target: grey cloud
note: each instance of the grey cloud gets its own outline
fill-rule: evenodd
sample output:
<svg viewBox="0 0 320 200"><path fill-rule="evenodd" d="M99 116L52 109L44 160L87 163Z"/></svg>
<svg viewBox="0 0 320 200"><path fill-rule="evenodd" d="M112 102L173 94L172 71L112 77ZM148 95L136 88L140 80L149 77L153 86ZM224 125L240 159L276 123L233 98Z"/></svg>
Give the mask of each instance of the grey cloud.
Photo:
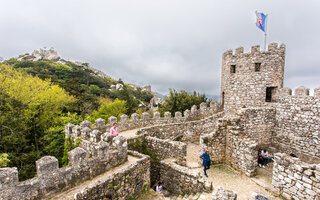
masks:
<svg viewBox="0 0 320 200"><path fill-rule="evenodd" d="M320 85L319 80L320 59L318 51L320 44L320 29L317 25L320 2L315 0L306 1L278 0L261 1L251 0L232 0L222 1L200 0L171 0L153 1L147 0L125 1L97 1L72 0L66 1L58 0L54 1L32 0L28 1L8 0L1 3L2 11L0 15L0 56L8 58L45 46L49 47L53 46L61 56L67 59L89 62L93 66L105 72L116 79L121 78L127 82L152 85L154 90L164 93L168 92L168 88L183 89L189 91L197 90L202 93L213 95L219 94L220 84L221 57L223 52L229 49L234 49L239 46L244 46L246 51L250 51L251 45L263 44L263 33L255 27L255 10L263 11L269 14L268 23L268 42L286 43L287 51L285 75L285 86L294 88L300 85L305 85L311 88Z"/></svg>

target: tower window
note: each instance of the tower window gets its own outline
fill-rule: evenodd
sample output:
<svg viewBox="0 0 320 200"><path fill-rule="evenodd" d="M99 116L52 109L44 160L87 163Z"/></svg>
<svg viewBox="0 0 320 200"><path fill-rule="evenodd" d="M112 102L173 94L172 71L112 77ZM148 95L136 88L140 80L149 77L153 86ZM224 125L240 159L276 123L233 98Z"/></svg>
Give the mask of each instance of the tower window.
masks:
<svg viewBox="0 0 320 200"><path fill-rule="evenodd" d="M231 65L230 68L230 73L236 73L236 65Z"/></svg>
<svg viewBox="0 0 320 200"><path fill-rule="evenodd" d="M255 63L255 72L260 72L261 68L261 63Z"/></svg>
<svg viewBox="0 0 320 200"><path fill-rule="evenodd" d="M278 87L267 87L266 90L266 102L273 102L275 101L274 97L275 99L276 88Z"/></svg>

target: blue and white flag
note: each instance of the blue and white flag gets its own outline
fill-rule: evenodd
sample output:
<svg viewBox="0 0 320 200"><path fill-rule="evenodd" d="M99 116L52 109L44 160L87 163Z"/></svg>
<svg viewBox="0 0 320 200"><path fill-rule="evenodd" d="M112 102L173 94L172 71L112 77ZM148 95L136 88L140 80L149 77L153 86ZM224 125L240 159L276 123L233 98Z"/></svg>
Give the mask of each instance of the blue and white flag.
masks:
<svg viewBox="0 0 320 200"><path fill-rule="evenodd" d="M264 32L265 32L266 20L266 15L264 13L260 12L258 12L256 11L257 20L256 25L256 26Z"/></svg>

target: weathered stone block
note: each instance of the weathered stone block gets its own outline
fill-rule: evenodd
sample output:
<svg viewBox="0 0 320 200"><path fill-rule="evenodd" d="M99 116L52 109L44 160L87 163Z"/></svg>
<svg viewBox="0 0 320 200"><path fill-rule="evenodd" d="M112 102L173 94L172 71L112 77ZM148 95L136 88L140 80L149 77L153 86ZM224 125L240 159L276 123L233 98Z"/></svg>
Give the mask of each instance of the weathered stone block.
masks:
<svg viewBox="0 0 320 200"><path fill-rule="evenodd" d="M142 112L142 119L145 120L149 120L150 118L150 114L148 112L144 112L143 114Z"/></svg>
<svg viewBox="0 0 320 200"><path fill-rule="evenodd" d="M218 187L217 190L216 188L212 194L212 200L236 200L237 198L237 194L233 191L225 189L222 187Z"/></svg>
<svg viewBox="0 0 320 200"><path fill-rule="evenodd" d="M283 96L291 96L292 94L292 90L290 88L286 87L282 88L281 88L279 92L280 95Z"/></svg>
<svg viewBox="0 0 320 200"><path fill-rule="evenodd" d="M268 46L268 51L276 51L278 47L278 43L269 43Z"/></svg>
<svg viewBox="0 0 320 200"><path fill-rule="evenodd" d="M0 190L1 192L4 188L11 187L15 187L18 183L18 171L16 167L12 167L14 168L0 168Z"/></svg>
<svg viewBox="0 0 320 200"><path fill-rule="evenodd" d="M95 124L96 130L97 128L100 132L104 133L106 130L106 123L104 119L100 118L99 117L96 121L95 119Z"/></svg>
<svg viewBox="0 0 320 200"><path fill-rule="evenodd" d="M318 97L319 99L320 95L320 86L318 86L318 87L314 89L314 97Z"/></svg>
<svg viewBox="0 0 320 200"><path fill-rule="evenodd" d="M184 111L184 117L187 118L190 116L190 109L189 111L188 109Z"/></svg>
<svg viewBox="0 0 320 200"><path fill-rule="evenodd" d="M81 135L81 127L78 125L77 125L73 127L73 130L72 130L76 137L80 137ZM67 135L66 136L67 138Z"/></svg>
<svg viewBox="0 0 320 200"><path fill-rule="evenodd" d="M155 112L154 115L154 119L160 119L160 113L159 112Z"/></svg>
<svg viewBox="0 0 320 200"><path fill-rule="evenodd" d="M295 96L300 97L309 96L309 88L303 87L305 86L301 86L295 89Z"/></svg>
<svg viewBox="0 0 320 200"><path fill-rule="evenodd" d="M197 112L197 106L195 105L194 104L191 108L191 114L193 114Z"/></svg>
<svg viewBox="0 0 320 200"><path fill-rule="evenodd" d="M95 142L95 143L100 141L101 139L102 132L101 132L98 130L93 130L90 134L90 140L91 142Z"/></svg>
<svg viewBox="0 0 320 200"><path fill-rule="evenodd" d="M182 118L182 113L178 111L179 112L175 112L175 118L179 119Z"/></svg>
<svg viewBox="0 0 320 200"><path fill-rule="evenodd" d="M66 125L65 128L65 133L66 137L69 136L71 136L73 133L73 129L75 125L74 125L70 123Z"/></svg>
<svg viewBox="0 0 320 200"><path fill-rule="evenodd" d="M252 46L251 49L251 53L261 52L260 51L260 45L254 45L256 46Z"/></svg>
<svg viewBox="0 0 320 200"><path fill-rule="evenodd" d="M102 160L107 158L109 149L109 144L107 142L101 141L100 141L98 145L97 150L98 158Z"/></svg>
<svg viewBox="0 0 320 200"><path fill-rule="evenodd" d="M107 125L106 124L104 119L100 118L99 117L96 121L95 119L95 123L96 127L99 127Z"/></svg>
<svg viewBox="0 0 320 200"><path fill-rule="evenodd" d="M123 124L128 123L128 116L125 114L124 114L120 116L120 122Z"/></svg>
<svg viewBox="0 0 320 200"><path fill-rule="evenodd" d="M125 146L123 146L127 141L127 139L125 137L121 136L116 136L118 137L114 137L112 142L113 146L114 146L118 149L120 150L121 149Z"/></svg>
<svg viewBox="0 0 320 200"><path fill-rule="evenodd" d="M244 52L244 48L243 47L239 47L235 49L235 55L238 55Z"/></svg>
<svg viewBox="0 0 320 200"><path fill-rule="evenodd" d="M139 114L135 113L134 112L131 116L131 120L135 122L138 121L139 121L140 117Z"/></svg>
<svg viewBox="0 0 320 200"><path fill-rule="evenodd" d="M85 127L81 129L81 137L85 139L89 139L91 131L92 131L91 128L87 127Z"/></svg>
<svg viewBox="0 0 320 200"><path fill-rule="evenodd" d="M165 112L164 114L164 118L168 119L171 118L171 113L169 112Z"/></svg>
<svg viewBox="0 0 320 200"><path fill-rule="evenodd" d="M91 122L86 120L82 122L81 121L80 126L81 128L85 128L86 127L91 128Z"/></svg>
<svg viewBox="0 0 320 200"><path fill-rule="evenodd" d="M36 161L36 164L37 176L41 178L41 177L46 176L50 176L50 175L58 170L58 159L52 156L45 156L40 159Z"/></svg>
<svg viewBox="0 0 320 200"><path fill-rule="evenodd" d="M200 110L202 110L202 111L207 109L207 103L206 102L202 102L200 105Z"/></svg>
<svg viewBox="0 0 320 200"><path fill-rule="evenodd" d="M109 125L113 126L114 123L117 123L117 118L113 116L112 116L108 118L108 121Z"/></svg>
<svg viewBox="0 0 320 200"><path fill-rule="evenodd" d="M210 107L214 112L218 110L219 108L219 104L216 100L212 100L210 103Z"/></svg>
<svg viewBox="0 0 320 200"><path fill-rule="evenodd" d="M85 165L87 165L88 159L88 153L83 149L79 147L76 148L72 150L73 151L68 152L69 164L71 166L79 167Z"/></svg>

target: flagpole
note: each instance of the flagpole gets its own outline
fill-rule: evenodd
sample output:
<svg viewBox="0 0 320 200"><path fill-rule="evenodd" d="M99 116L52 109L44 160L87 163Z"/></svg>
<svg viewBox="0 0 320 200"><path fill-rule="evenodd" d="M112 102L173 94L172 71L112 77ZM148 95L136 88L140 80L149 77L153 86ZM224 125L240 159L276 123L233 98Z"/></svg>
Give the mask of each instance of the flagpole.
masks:
<svg viewBox="0 0 320 200"><path fill-rule="evenodd" d="M265 26L265 32L264 45L264 51L266 51L267 35L267 20L268 16L266 13Z"/></svg>

